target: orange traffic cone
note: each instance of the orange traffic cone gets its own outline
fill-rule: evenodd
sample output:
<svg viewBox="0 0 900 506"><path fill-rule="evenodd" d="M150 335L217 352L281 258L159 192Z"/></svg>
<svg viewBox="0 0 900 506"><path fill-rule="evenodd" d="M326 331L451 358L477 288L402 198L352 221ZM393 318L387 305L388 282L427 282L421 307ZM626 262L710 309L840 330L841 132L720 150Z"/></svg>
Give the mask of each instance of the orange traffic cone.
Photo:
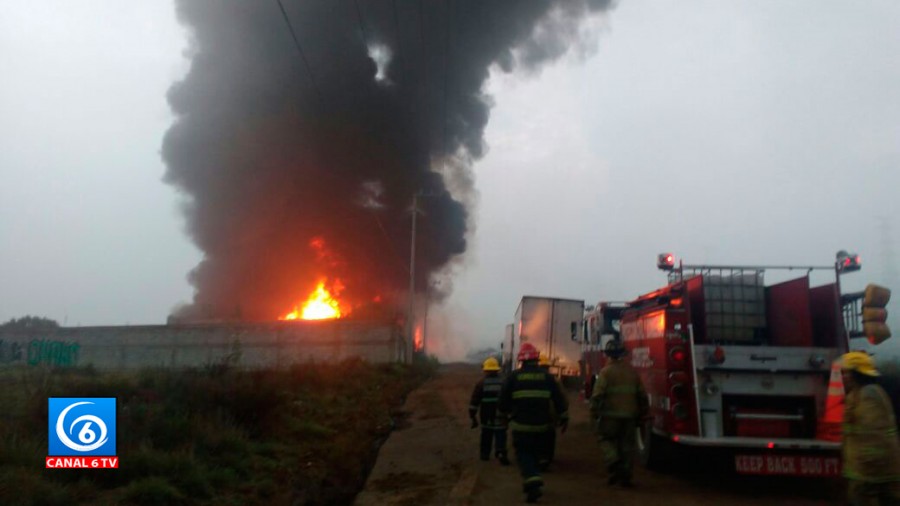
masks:
<svg viewBox="0 0 900 506"><path fill-rule="evenodd" d="M838 442L841 440L845 393L841 372L841 362L839 358L833 362L832 366L823 416L818 421L816 438L822 440Z"/></svg>

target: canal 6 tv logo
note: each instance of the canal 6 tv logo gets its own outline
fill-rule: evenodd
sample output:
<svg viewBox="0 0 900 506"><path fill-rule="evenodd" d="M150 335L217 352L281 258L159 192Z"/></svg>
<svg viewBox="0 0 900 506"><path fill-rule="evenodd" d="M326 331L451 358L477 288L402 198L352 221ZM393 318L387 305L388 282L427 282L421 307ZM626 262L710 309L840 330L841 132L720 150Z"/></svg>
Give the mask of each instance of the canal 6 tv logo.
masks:
<svg viewBox="0 0 900 506"><path fill-rule="evenodd" d="M46 468L118 468L118 462L116 455L116 398L49 398L48 427L48 456L46 462Z"/></svg>

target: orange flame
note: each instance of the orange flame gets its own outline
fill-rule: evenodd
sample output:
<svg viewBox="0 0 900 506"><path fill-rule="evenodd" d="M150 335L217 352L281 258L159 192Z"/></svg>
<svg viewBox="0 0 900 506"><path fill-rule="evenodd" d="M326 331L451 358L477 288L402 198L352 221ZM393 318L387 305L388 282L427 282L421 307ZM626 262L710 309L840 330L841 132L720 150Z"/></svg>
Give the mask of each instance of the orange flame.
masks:
<svg viewBox="0 0 900 506"><path fill-rule="evenodd" d="M416 327L414 334L414 351L422 351L424 342L423 344L422 327Z"/></svg>
<svg viewBox="0 0 900 506"><path fill-rule="evenodd" d="M325 288L325 279L319 281L317 287L309 296L300 309L295 306L291 312L279 318L281 320L295 320L299 319L308 320L334 319L339 318L345 313L341 309L339 301ZM335 280L333 288L336 296L344 287L339 280Z"/></svg>

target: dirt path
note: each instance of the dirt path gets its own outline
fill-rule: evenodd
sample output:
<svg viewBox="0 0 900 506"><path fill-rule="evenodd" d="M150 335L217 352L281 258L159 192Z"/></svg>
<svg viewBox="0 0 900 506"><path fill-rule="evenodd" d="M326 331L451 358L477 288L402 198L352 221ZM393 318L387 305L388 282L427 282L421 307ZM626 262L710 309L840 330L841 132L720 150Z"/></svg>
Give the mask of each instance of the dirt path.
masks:
<svg viewBox="0 0 900 506"><path fill-rule="evenodd" d="M469 429L467 409L470 392L481 373L476 366L452 364L441 368L440 374L410 395L403 409L410 414L405 425L392 434L380 451L377 463L355 505L361 506L390 505L398 506L459 504L492 506L523 503L520 478L515 466L502 467L496 461L484 462L477 459L478 431ZM774 504L795 506L842 504L837 487L833 483L813 480L787 480L739 477L721 473L709 468L675 474L657 474L638 468L635 474L636 488L629 490L607 486L595 438L589 428L586 404L570 392L572 423L568 433L559 437L556 462L545 475L545 494L539 503L571 506L604 504L615 505L745 505Z"/></svg>

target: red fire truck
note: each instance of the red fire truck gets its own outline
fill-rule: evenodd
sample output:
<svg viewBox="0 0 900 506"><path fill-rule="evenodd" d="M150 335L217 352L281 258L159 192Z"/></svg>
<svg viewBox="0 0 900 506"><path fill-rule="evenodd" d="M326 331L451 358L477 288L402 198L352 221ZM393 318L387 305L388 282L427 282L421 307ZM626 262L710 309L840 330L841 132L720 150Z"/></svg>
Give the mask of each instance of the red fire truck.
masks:
<svg viewBox="0 0 900 506"><path fill-rule="evenodd" d="M840 275L859 269L859 257L840 252L835 266L719 266L675 264L672 254L659 255L658 267L668 272L668 285L627 303L601 303L586 310L583 325L582 369L587 395L604 361L601 349L610 338L624 342L631 364L639 371L650 398L651 420L641 429L638 444L642 461L650 468L663 468L685 447L725 449L737 473L821 476L840 476L839 422L833 413L825 417L833 362L851 347L851 338L866 336L858 317L863 314L865 293L841 295ZM806 272L799 277L767 286L764 282L765 273L772 270ZM810 273L825 270L834 274L833 281L821 286L810 287ZM877 336L869 336L873 342L890 336L886 329Z"/></svg>

